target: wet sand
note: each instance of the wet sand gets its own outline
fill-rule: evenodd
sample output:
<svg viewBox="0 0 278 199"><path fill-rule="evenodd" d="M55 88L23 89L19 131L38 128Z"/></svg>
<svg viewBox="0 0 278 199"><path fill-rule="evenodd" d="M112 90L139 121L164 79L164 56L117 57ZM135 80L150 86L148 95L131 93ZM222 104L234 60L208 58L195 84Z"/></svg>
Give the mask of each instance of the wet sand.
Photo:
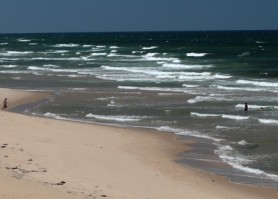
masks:
<svg viewBox="0 0 278 199"><path fill-rule="evenodd" d="M38 100L47 97L47 94L41 94L14 90L0 89L0 99L8 98L8 111L1 111L0 172L0 198L42 199L47 198L111 198L115 199L124 198L138 199L147 198L153 199L186 198L200 199L198 198L225 199L236 198L241 199L278 198L278 191L274 189L260 188L234 184L229 182L225 178L188 168L178 163L181 153L190 150L189 141L177 138L175 135L151 130L115 127L55 120L35 117L9 112L9 109L17 105Z"/></svg>

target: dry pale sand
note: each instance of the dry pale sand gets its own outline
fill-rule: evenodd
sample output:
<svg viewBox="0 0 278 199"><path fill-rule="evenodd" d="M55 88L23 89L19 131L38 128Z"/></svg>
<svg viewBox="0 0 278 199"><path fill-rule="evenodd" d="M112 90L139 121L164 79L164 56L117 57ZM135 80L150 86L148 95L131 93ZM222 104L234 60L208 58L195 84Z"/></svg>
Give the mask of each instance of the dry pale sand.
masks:
<svg viewBox="0 0 278 199"><path fill-rule="evenodd" d="M278 191L273 189L259 188L233 184L221 177L194 170L175 163L179 153L189 149L186 145L186 141L177 140L174 135L160 132L139 129L121 128L54 120L28 116L1 110L0 115L1 130L0 135L0 199L41 199L102 198L121 199L125 198L134 199L182 199L186 198L199 199L255 199L278 198ZM47 95L41 95L12 90L0 89L0 100L8 96L9 108L19 103L36 100Z"/></svg>

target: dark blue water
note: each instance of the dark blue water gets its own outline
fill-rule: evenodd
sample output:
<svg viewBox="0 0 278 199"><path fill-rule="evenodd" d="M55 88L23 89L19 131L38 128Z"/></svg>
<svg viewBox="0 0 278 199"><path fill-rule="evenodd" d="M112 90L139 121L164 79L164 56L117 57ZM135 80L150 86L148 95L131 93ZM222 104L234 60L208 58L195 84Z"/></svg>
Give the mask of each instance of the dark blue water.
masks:
<svg viewBox="0 0 278 199"><path fill-rule="evenodd" d="M32 34L0 35L0 87L17 88L27 90L52 92L53 96L49 102L41 104L32 108L28 107L24 112L30 114L61 119L155 128L161 131L166 131L196 139L205 146L210 145L207 149L212 156L207 156L215 160L220 159L231 166L235 172L222 171L221 174L234 178L236 171L238 176L248 176L251 180L246 181L264 186L275 186L278 179L278 149L276 145L278 141L277 131L278 127L278 31L226 31L221 32L151 32L129 33L87 33L65 34ZM191 163L205 155L199 150L191 158ZM245 101L249 107L249 111L243 111ZM217 173L220 169L209 169Z"/></svg>

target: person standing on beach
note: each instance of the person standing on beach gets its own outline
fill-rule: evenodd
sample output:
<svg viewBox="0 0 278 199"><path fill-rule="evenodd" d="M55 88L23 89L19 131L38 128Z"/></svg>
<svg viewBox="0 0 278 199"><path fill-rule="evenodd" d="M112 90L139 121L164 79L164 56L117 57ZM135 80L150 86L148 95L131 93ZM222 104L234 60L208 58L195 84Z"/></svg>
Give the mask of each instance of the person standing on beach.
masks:
<svg viewBox="0 0 278 199"><path fill-rule="evenodd" d="M7 98L5 98L3 102L3 105L2 110L5 110L7 107Z"/></svg>
<svg viewBox="0 0 278 199"><path fill-rule="evenodd" d="M248 111L248 105L246 101L245 104L244 111Z"/></svg>

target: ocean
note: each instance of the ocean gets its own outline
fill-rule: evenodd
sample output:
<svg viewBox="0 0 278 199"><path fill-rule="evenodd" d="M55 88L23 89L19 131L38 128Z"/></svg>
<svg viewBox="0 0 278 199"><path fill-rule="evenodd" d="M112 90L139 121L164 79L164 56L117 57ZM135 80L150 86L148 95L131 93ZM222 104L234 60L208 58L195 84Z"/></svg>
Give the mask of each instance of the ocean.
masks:
<svg viewBox="0 0 278 199"><path fill-rule="evenodd" d="M149 128L176 134L180 139L191 139L196 141L193 151L181 155L181 163L225 176L236 182L268 187L278 187L278 68L278 31L205 31L201 32L166 32L88 33L30 34L0 34L0 87L14 88L38 92L48 92L52 94L51 99L42 101L34 105L19 109L22 113L36 116L81 122ZM244 111L245 101L248 105L248 111Z"/></svg>

